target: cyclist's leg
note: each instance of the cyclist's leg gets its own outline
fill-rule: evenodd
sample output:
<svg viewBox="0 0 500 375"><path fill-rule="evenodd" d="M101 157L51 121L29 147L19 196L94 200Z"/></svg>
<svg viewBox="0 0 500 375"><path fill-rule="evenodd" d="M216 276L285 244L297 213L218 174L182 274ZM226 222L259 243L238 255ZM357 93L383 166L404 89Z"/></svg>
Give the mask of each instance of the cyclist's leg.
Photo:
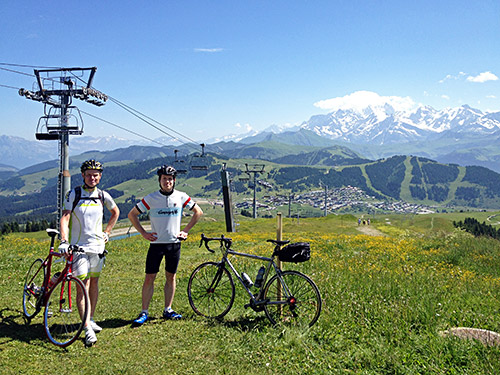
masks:
<svg viewBox="0 0 500 375"><path fill-rule="evenodd" d="M93 319L97 304L99 292L99 285L98 281L104 265L104 257L100 258L98 254L89 254L90 263L90 267L89 271L90 281L87 287L88 292L91 305L90 317L91 321Z"/></svg>
<svg viewBox="0 0 500 375"><path fill-rule="evenodd" d="M176 286L176 275L175 273L171 273L166 271L165 273L166 275L166 279L164 288L165 308L166 309L172 306L172 303L174 298Z"/></svg>
<svg viewBox="0 0 500 375"><path fill-rule="evenodd" d="M88 310L86 316L84 316L85 292L86 291L88 296L89 287L90 283L89 277L90 265L90 260L88 255L84 253L75 253L73 256L72 275L81 280L86 290L77 289L77 304L79 312L85 327L87 327L89 323L90 319L90 314L91 306ZM89 304L91 305L90 298L89 299Z"/></svg>
<svg viewBox="0 0 500 375"><path fill-rule="evenodd" d="M142 289L142 309L143 311L147 311L154 292L154 282L156 278L157 274L158 273L147 273L145 277L145 278Z"/></svg>
<svg viewBox="0 0 500 375"><path fill-rule="evenodd" d="M164 289L165 309L171 308L173 301L175 293L176 287L176 273L178 266L180 258L180 251L181 247L180 243L168 244L165 250L165 269L166 279Z"/></svg>
<svg viewBox="0 0 500 375"><path fill-rule="evenodd" d="M165 244L150 244L146 260L145 274L145 278L142 289L142 311L148 311L150 302L152 298L154 291L154 282L159 271L161 262L163 258L164 254Z"/></svg>

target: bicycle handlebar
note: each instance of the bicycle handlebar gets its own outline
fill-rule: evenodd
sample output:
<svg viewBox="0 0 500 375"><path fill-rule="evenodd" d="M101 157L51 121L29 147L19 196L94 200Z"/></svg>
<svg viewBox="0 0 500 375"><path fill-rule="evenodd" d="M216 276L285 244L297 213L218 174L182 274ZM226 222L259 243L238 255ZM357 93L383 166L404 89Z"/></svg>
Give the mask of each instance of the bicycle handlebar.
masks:
<svg viewBox="0 0 500 375"><path fill-rule="evenodd" d="M83 248L78 246L79 245L70 245L68 248L68 252L71 253L84 253L84 249ZM63 258L64 254L55 251L52 254ZM108 252L105 249L106 253Z"/></svg>
<svg viewBox="0 0 500 375"><path fill-rule="evenodd" d="M224 237L224 235L221 235L221 237L207 237L202 233L199 247L201 247L204 243L206 248L209 252L213 253L216 251L212 249L208 245L210 241L220 241L220 245L221 249L224 245L228 250L232 243L232 239L227 237Z"/></svg>

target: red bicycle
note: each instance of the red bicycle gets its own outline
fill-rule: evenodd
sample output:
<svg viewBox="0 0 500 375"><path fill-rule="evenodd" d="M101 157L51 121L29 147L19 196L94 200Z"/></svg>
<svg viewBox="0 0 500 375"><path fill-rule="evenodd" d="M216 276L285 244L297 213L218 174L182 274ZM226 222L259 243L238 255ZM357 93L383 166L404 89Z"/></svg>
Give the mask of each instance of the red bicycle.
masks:
<svg viewBox="0 0 500 375"><path fill-rule="evenodd" d="M45 332L49 340L54 344L61 347L66 347L73 343L79 336L84 327L90 308L89 296L82 281L72 275L73 252L84 252L76 246L70 246L64 269L51 276L51 269L54 257L60 258L65 256L54 250L55 237L60 233L54 229L46 229L51 240L49 254L45 260L38 258L33 262L28 271L25 280L23 294L23 313L28 324L41 310L43 305L45 307L44 316L44 322Z"/></svg>

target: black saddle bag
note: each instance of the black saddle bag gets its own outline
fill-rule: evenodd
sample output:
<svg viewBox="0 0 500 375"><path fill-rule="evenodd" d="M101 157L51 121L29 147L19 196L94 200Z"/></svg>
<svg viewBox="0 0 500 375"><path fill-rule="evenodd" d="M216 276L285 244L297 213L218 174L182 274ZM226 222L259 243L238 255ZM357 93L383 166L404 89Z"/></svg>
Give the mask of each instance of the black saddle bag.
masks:
<svg viewBox="0 0 500 375"><path fill-rule="evenodd" d="M300 242L294 243L288 245L284 247L279 251L277 253L279 260L283 262L292 262L296 263L308 261L310 258L310 244L306 242Z"/></svg>

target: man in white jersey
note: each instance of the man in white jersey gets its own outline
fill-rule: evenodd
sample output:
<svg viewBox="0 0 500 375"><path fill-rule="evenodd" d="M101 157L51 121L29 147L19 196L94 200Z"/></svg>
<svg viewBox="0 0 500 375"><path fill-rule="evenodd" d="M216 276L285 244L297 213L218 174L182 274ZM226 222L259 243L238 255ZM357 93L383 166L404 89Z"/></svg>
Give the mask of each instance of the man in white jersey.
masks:
<svg viewBox="0 0 500 375"><path fill-rule="evenodd" d="M164 294L165 302L163 315L164 319L181 319L181 315L172 310L172 306L176 285L175 277L180 257L181 240L186 239L189 231L198 221L203 214L201 208L185 193L174 189L177 172L172 166L162 166L157 171L160 190L146 196L129 212L128 217L131 222L144 239L151 241L146 261L146 274L142 289L142 310L138 317L134 320L132 326L140 326L148 320L148 309L154 290L154 282L160 267L161 260L165 257L166 282L164 288ZM152 228L151 232L146 231L140 222L138 216L148 211ZM180 228L183 210L187 208L193 212L191 219L181 232Z"/></svg>
<svg viewBox="0 0 500 375"><path fill-rule="evenodd" d="M95 323L93 318L98 298L98 280L104 264L105 243L109 240L110 233L119 218L119 208L108 193L97 188L101 178L103 167L100 162L93 160L87 160L82 164L81 169L84 184L69 191L66 195L64 202L62 216L60 221L61 243L58 250L62 253L66 253L70 244L82 247L85 253L74 253L72 273L83 281L88 293L90 301L90 313L85 324L85 342L88 346L93 345L97 340L95 333L103 329ZM103 210L104 206L110 211L111 216L104 231L102 229ZM83 295L77 295L80 312L83 302Z"/></svg>

